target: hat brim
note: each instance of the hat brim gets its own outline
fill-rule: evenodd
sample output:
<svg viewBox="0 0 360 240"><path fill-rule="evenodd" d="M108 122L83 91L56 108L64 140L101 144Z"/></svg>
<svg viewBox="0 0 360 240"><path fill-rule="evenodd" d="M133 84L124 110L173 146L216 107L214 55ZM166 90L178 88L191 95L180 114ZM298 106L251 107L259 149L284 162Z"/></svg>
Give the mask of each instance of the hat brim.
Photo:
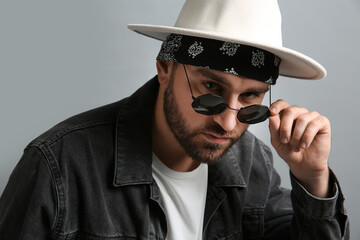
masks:
<svg viewBox="0 0 360 240"><path fill-rule="evenodd" d="M141 24L129 24L128 28L138 33L159 40L164 41L168 35L172 33L177 34L206 38L252 46L268 51L278 56L281 60L279 71L280 75L288 77L313 80L321 79L326 76L326 71L323 66L311 58L294 50L280 46L272 46L265 43L251 41L244 39L233 38L229 36L224 36L223 34L216 32L194 30L183 28L164 26Z"/></svg>

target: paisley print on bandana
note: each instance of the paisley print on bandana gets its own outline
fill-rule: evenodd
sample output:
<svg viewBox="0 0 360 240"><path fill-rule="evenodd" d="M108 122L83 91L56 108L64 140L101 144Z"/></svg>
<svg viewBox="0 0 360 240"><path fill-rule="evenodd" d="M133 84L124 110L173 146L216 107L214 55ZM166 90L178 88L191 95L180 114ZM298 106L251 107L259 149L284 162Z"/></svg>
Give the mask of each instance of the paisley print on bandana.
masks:
<svg viewBox="0 0 360 240"><path fill-rule="evenodd" d="M235 55L238 48L239 46L240 48L240 44L233 43L229 42L224 42L224 43L220 49L223 53L224 54L225 54L229 56L233 56Z"/></svg>
<svg viewBox="0 0 360 240"><path fill-rule="evenodd" d="M194 58L198 55L202 53L204 49L202 45L201 46L201 41L199 44L196 40L195 43L191 45L189 49L188 48L189 57L190 55L193 59Z"/></svg>
<svg viewBox="0 0 360 240"><path fill-rule="evenodd" d="M163 44L156 60L170 61L218 70L236 75L240 75L271 84L275 84L279 74L279 67L281 63L281 59L277 56L267 51L252 46L224 41L176 34L169 34Z"/></svg>
<svg viewBox="0 0 360 240"><path fill-rule="evenodd" d="M257 67L262 68L260 67L265 66L265 56L264 52L260 50L256 50L256 53L254 50L252 53L252 65L255 67Z"/></svg>

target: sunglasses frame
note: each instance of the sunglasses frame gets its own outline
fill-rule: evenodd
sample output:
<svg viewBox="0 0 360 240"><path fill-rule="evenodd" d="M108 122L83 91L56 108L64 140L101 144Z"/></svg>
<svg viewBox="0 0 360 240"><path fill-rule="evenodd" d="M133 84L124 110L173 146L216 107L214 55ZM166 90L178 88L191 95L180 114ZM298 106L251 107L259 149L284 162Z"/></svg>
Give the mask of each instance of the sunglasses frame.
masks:
<svg viewBox="0 0 360 240"><path fill-rule="evenodd" d="M258 104L252 105L251 105L238 109L230 107L225 101L224 98L218 95L212 94L207 94L199 96L195 98L193 94L192 88L189 79L185 65L186 64L182 64L184 68L185 73L193 100L192 107L194 110L196 112L203 115L214 115L222 113L225 109L226 107L232 110L237 111L238 111L237 116L238 121L243 123L250 124L254 124L259 123L265 121L270 115L270 111L268 106ZM199 101L200 101L199 97L203 97L206 96L211 96L222 99L223 101L224 106L222 110L221 111L211 112L205 113L207 112L204 112L198 111L194 108L199 106ZM253 108L255 107L265 109L265 111L261 116L256 118L256 120L243 120L239 119L239 116L242 110L243 111L246 109ZM269 105L271 105L271 84L269 84ZM259 111L255 111L251 113L253 114L258 112Z"/></svg>

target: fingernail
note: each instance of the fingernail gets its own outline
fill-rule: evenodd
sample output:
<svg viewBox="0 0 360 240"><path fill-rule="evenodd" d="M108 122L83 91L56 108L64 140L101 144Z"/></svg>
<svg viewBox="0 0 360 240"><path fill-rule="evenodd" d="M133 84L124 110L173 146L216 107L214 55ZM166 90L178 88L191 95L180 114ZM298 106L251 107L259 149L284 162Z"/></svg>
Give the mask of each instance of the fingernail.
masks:
<svg viewBox="0 0 360 240"><path fill-rule="evenodd" d="M282 138L282 143L285 144L289 143L288 142L288 139L285 137Z"/></svg>
<svg viewBox="0 0 360 240"><path fill-rule="evenodd" d="M306 144L305 143L301 143L300 147L303 149L306 149Z"/></svg>

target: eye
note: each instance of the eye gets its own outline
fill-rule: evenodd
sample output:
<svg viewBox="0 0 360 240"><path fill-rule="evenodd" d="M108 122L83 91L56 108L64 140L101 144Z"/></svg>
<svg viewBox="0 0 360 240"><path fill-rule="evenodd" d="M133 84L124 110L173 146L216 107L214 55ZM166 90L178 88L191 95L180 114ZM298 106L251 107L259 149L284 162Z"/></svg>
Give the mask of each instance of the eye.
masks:
<svg viewBox="0 0 360 240"><path fill-rule="evenodd" d="M247 102L253 101L257 101L261 96L261 93L255 92L247 92L243 93L240 95L241 99Z"/></svg>
<svg viewBox="0 0 360 240"><path fill-rule="evenodd" d="M212 91L216 91L220 89L218 88L221 87L217 84L213 82L205 82L204 84L206 88Z"/></svg>
<svg viewBox="0 0 360 240"><path fill-rule="evenodd" d="M259 94L257 93L251 92L248 92L241 94L242 97L251 98L257 97Z"/></svg>

